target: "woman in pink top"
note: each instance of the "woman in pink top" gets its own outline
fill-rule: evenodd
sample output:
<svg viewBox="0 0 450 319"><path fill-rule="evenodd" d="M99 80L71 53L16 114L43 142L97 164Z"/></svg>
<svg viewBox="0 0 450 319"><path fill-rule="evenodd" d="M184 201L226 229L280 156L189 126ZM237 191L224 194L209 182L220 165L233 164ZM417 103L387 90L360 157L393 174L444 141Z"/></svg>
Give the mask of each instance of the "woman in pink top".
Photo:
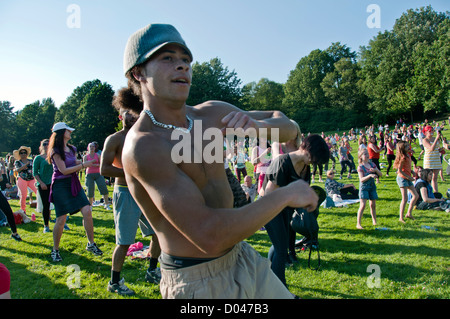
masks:
<svg viewBox="0 0 450 319"><path fill-rule="evenodd" d="M88 197L91 206L93 205L95 190L95 185L96 183L100 193L104 199L104 205L105 209L110 210L108 203L109 199L109 194L104 177L100 173L100 160L99 155L95 152L96 148L94 143L90 143L88 146L89 153L83 157L83 161L89 161L94 160L94 164L86 169L86 174L85 185L87 189Z"/></svg>

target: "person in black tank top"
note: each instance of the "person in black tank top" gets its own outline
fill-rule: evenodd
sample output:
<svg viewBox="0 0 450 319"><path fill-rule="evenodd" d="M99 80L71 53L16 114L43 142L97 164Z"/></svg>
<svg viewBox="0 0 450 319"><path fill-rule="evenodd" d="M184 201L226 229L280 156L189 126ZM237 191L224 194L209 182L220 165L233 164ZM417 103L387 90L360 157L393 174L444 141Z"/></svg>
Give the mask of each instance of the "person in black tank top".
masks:
<svg viewBox="0 0 450 319"><path fill-rule="evenodd" d="M282 187L300 179L310 183L311 174L310 165L314 163L321 164L328 162L329 158L329 148L321 136L313 134L309 136L303 141L298 150L290 153L281 155L273 160L267 171L262 187L265 195L279 187ZM295 237L295 232L290 228L290 223L294 210L292 207L286 207L273 219L265 226L273 245L269 252L269 258L272 262L271 266L272 270L286 287L285 270L285 265L288 261L288 250L294 253Z"/></svg>

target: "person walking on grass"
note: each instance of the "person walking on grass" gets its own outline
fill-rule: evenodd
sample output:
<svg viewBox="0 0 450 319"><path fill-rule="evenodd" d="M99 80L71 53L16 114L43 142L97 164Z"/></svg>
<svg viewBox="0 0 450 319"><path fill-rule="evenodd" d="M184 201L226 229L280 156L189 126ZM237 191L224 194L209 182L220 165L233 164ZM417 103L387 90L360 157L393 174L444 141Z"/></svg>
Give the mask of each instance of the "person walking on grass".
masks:
<svg viewBox="0 0 450 319"><path fill-rule="evenodd" d="M92 166L95 161L86 161L84 163L76 158L77 151L75 146L68 144L68 142L71 138L71 134L74 129L68 126L63 122L54 123L49 143L47 161L53 165L53 173L50 194L50 201L53 202L55 208L56 222L53 231L53 240L54 242L51 257L54 262L62 261L59 250L60 242L67 214L71 215L81 211L83 218L83 223L88 240L86 249L96 255L102 255L102 251L97 246L94 241L94 230L92 214L90 204L81 186L78 176L78 172L84 168Z"/></svg>
<svg viewBox="0 0 450 319"><path fill-rule="evenodd" d="M38 191L42 202L42 212L44 223L44 228L43 232L46 233L50 232L49 224L50 216L50 204L49 200L50 190L53 172L53 167L47 160L47 154L49 142L48 138L41 141L39 151L40 149L40 155L36 156L33 161L33 173L36 183L38 187Z"/></svg>
<svg viewBox="0 0 450 319"><path fill-rule="evenodd" d="M88 152L83 158L83 162L90 161L94 161L94 164L86 169L85 183L88 195L88 198L91 206L93 205L95 192L95 184L96 184L100 193L103 197L104 201L104 207L106 210L110 210L109 203L109 191L108 191L104 176L100 175L100 156L95 152L96 146L94 142L88 144Z"/></svg>
<svg viewBox="0 0 450 319"><path fill-rule="evenodd" d="M362 216L366 206L367 200L369 200L370 207L370 211L372 218L373 225L377 225L376 218L376 200L378 199L377 188L375 183L375 179L381 176L381 171L377 168L375 164L369 161L369 153L367 149L360 149L358 152L358 159L359 165L357 170L360 182L359 189L360 206L357 215L357 224L356 228L363 229L361 225Z"/></svg>
<svg viewBox="0 0 450 319"><path fill-rule="evenodd" d="M413 184L414 180L411 169L412 159L411 161L410 153L411 147L409 142L399 141L397 145L396 151L397 155L396 159L394 163L394 168L397 169L397 183L399 187L401 192L402 198L400 205L399 214L400 215L399 220L400 222L405 223L404 218L404 212L408 199L408 192L410 192L412 196L409 205L407 213L405 216L407 218L414 219L412 215L412 211L416 203L419 198L419 196Z"/></svg>
<svg viewBox="0 0 450 319"><path fill-rule="evenodd" d="M35 186L35 179L33 175L32 167L33 161L29 157L31 154L31 147L21 146L18 150L14 150L13 154L16 160L14 164L15 166L15 171L18 175L17 180L17 185L20 191L20 206L25 214L27 210L26 205L26 200L28 192L28 188L36 194L37 190ZM30 195L30 204L31 202L31 193Z"/></svg>

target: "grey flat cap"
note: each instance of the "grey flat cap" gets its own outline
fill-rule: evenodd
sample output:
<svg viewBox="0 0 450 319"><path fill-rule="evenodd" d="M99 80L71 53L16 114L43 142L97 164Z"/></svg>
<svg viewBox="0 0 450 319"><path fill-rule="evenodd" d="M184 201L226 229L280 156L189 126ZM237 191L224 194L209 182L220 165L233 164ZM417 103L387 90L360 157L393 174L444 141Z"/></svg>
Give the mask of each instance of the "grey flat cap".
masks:
<svg viewBox="0 0 450 319"><path fill-rule="evenodd" d="M168 44L177 44L185 49L193 60L191 51L188 48L178 31L172 25L164 24L151 24L133 33L128 40L125 50L123 64L124 73L126 73L135 66L144 62L152 56L159 49Z"/></svg>

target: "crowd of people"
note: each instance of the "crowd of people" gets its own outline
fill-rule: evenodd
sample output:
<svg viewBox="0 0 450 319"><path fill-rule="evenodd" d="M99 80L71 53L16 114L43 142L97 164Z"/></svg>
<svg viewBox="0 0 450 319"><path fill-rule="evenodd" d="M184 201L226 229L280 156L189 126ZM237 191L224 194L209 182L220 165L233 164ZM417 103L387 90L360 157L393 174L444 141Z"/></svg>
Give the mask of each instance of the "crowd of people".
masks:
<svg viewBox="0 0 450 319"><path fill-rule="evenodd" d="M399 128L395 127L391 133L388 127L375 131L373 126L360 131L352 130L347 133L331 135L302 134L298 125L296 138L283 143L271 142L263 139L224 145L235 152L225 152L225 167L229 172L228 176L240 185L239 190L233 188L234 198L244 198L241 202L235 201L234 207L239 207L256 201L278 188L300 179L312 185L316 172L328 196L334 201L349 199L360 199L360 206L356 214L356 227L362 230L361 220L368 200L373 225L377 224L376 217L377 185L381 177L380 156L387 159L386 178L392 168L397 172L397 182L401 195L398 220L405 222L405 218L415 219L412 215L413 208L424 209L450 210L449 205L438 190L437 177L442 176L443 149L449 147L441 133L445 125L434 123ZM50 139L41 140L38 155L32 156L30 147L22 146L7 156L1 163L2 176L0 202L4 225L10 225L13 239L21 241L16 225L17 217L31 213L27 208L27 198L32 199L31 193L37 194L37 211L42 212L44 233L53 232L54 242L51 257L54 262L62 260L59 249L62 232L68 216L81 210L88 243L86 249L96 255L104 253L95 245L92 209L96 183L103 200L105 210L109 209L110 201L107 181L113 181L114 187L113 205L114 209L117 246L113 254L112 275L107 290L125 295L134 295L133 291L126 286L120 273L129 246L134 243L137 226L144 236L151 236L150 266L146 275L148 281L158 283L161 277L157 264L161 252L156 235L129 192L120 160L126 134L137 120L137 115L125 106L124 95L132 95L129 89L122 89L115 98L115 105L125 128L106 139L103 154L96 142L90 143L84 155L78 155L77 149L68 143L74 129L63 123L55 123ZM266 230L273 245L268 253L272 270L286 287L287 285L284 273L286 264L297 262L294 248L296 235L289 225L294 209L287 207L261 229ZM350 182L345 184L336 180L336 156L341 164L340 179L348 172L347 178L352 179L351 173L358 173L359 187ZM419 144L420 150L419 159L424 156L423 167L417 165L411 143ZM12 212L8 199L18 199L21 212ZM52 232L49 227L51 209L55 209L56 221ZM350 153L353 149L350 143L358 145L358 156L356 164ZM81 187L78 180L85 171L85 192ZM246 171L252 166L254 180ZM326 177L321 179L324 165ZM327 168L331 159L332 169ZM404 211L409 202L406 216ZM130 211L135 211L132 219Z"/></svg>
<svg viewBox="0 0 450 319"><path fill-rule="evenodd" d="M133 295L134 291L126 286L121 272L127 249L134 242L138 226L144 236L151 236L147 281L159 283L162 298L295 298L288 288L284 272L286 263L296 262L294 247L295 235L289 224L296 207L310 212L315 211L319 205L318 196L310 186L318 172L318 183L324 182L322 174L326 172L325 188L329 197L358 198L361 204L356 214L356 228L362 229L362 217L368 199L372 222L376 225L377 186L382 178L380 157L387 156L388 163L387 177L393 166L397 173L397 183L400 189L399 221L405 222L404 218L413 218L411 209L445 209L446 202L438 190L438 177L442 172L442 150L449 145L442 137L440 125L397 125L391 132L388 126L371 126L334 135L302 134L298 125L279 111L263 111L245 112L228 103L211 101L192 107L186 105L192 73L192 54L174 26L157 24L146 27L131 35L124 53L124 72L129 86L119 90L113 101L124 129L107 137L101 156L94 142L90 144L84 157L78 158L77 148L69 143L73 129L63 122L54 123L50 137L41 142L40 153L32 159L30 147L22 146L11 154L3 166L10 187L16 187L22 213L27 215L26 198L29 190L41 197L44 231L48 233L51 203L56 217L53 233L53 247L49 257L55 262L63 261L59 248L67 216L81 212L87 239L86 250L101 256L103 251L95 244L92 211L95 183L103 197L106 210L110 202L104 176L114 179L113 207L116 244L112 257L111 278L107 287L108 291L124 295ZM203 161L179 164L171 160L172 132L178 130L185 134L196 133L193 119L202 120L204 127L227 128L277 128L280 143L271 140L271 134L252 141L223 141L229 151L224 151L225 165ZM269 253L270 265L244 240L262 227L266 230L272 243ZM0 196L0 208L5 214L14 239L21 240L16 227L5 189ZM336 158L340 164L340 180L358 175L359 187L338 182L334 176L337 172ZM424 157L423 168L418 166L410 145L418 140ZM86 192L81 185L80 175L86 168ZM358 150L358 160L354 160L352 143ZM253 167L254 183L248 172L247 167ZM409 200L409 206L405 216L404 211Z"/></svg>

